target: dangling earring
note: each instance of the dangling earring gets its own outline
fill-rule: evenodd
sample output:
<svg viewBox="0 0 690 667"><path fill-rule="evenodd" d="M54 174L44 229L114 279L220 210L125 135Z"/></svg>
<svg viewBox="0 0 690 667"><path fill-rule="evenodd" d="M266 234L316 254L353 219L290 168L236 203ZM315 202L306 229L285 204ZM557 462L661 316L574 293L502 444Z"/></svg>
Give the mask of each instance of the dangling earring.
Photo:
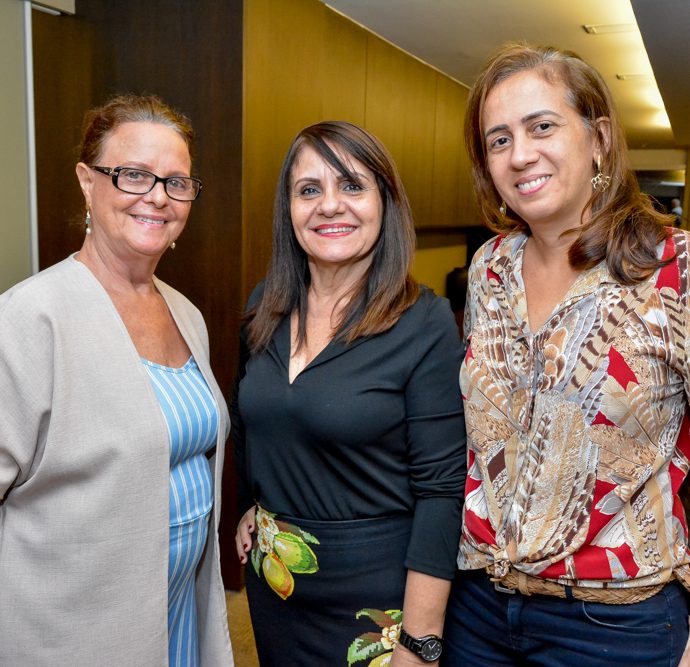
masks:
<svg viewBox="0 0 690 667"><path fill-rule="evenodd" d="M85 223L86 226L85 231L86 235L90 235L92 231L91 228L91 220L90 211L88 208L86 212Z"/></svg>
<svg viewBox="0 0 690 667"><path fill-rule="evenodd" d="M499 212L501 216L501 217L505 218L507 211L507 206L505 201L503 200L499 208Z"/></svg>
<svg viewBox="0 0 690 667"><path fill-rule="evenodd" d="M595 192L599 191L603 192L610 186L611 176L603 174L601 170L601 154L596 157L597 173L591 180L592 186Z"/></svg>
<svg viewBox="0 0 690 667"><path fill-rule="evenodd" d="M176 244L174 240L169 246L171 250L174 250L176 248Z"/></svg>

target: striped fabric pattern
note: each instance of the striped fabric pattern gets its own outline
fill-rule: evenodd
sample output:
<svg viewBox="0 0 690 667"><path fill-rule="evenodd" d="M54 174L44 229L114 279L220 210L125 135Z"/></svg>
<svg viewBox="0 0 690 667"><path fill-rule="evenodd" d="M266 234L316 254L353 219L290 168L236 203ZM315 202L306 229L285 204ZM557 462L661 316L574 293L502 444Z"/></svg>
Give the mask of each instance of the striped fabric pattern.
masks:
<svg viewBox="0 0 690 667"><path fill-rule="evenodd" d="M170 545L168 581L169 666L174 667L194 667L199 665L195 594L195 572L206 543L209 517L213 501L213 480L208 460L205 455L216 443L218 424L218 410L212 395L194 359L190 358L182 368L167 367L142 359L164 415L170 436Z"/></svg>

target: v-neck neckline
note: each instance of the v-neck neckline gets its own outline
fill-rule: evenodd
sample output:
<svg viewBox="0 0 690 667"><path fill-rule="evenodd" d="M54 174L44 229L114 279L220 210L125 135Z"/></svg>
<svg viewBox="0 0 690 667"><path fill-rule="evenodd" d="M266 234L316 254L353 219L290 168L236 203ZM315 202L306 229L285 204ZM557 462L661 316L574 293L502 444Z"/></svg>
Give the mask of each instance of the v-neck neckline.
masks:
<svg viewBox="0 0 690 667"><path fill-rule="evenodd" d="M291 347L291 337L290 316L286 316L278 327L273 341L274 353L284 369L286 379L289 386L294 386L305 373L337 357L356 346L369 339L369 335L359 338L351 343L347 343L341 340L331 339L323 349L290 381L289 366Z"/></svg>

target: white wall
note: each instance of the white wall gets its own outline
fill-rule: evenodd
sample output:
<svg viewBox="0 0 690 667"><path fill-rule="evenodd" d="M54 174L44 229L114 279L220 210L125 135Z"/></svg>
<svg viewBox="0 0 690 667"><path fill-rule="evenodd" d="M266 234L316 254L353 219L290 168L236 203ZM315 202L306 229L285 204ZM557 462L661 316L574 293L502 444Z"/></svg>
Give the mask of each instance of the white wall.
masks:
<svg viewBox="0 0 690 667"><path fill-rule="evenodd" d="M0 0L0 91L0 145L3 149L0 164L0 293L31 274L31 264L29 163L25 50L25 2L18 0Z"/></svg>

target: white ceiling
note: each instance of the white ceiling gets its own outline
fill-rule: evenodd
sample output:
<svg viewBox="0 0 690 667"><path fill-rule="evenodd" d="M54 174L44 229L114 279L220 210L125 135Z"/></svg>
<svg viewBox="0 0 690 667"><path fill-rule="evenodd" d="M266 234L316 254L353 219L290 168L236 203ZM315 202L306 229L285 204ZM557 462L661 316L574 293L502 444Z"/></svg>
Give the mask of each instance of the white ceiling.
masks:
<svg viewBox="0 0 690 667"><path fill-rule="evenodd" d="M669 149L690 147L690 0L323 0L331 7L441 71L469 86L487 58L501 44L507 41L523 40L574 50L599 70L610 86L622 117L630 147L640 149ZM630 24L631 29L607 34L587 35L582 25ZM615 75L639 75L622 81Z"/></svg>

